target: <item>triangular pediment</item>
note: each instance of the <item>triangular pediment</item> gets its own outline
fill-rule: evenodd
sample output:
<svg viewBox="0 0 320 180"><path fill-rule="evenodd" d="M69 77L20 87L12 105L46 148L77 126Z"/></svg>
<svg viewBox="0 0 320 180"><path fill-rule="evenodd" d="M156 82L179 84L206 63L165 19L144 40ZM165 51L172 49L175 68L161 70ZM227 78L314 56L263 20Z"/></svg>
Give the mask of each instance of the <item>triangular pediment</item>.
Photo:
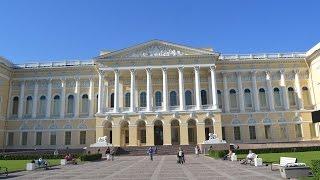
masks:
<svg viewBox="0 0 320 180"><path fill-rule="evenodd" d="M121 58L125 59L138 58L142 58L163 57L168 57L173 56L171 57L180 56L201 55L212 55L217 54L214 52L209 50L193 48L167 42L158 40L154 40L144 43L121 50L115 51L99 56L99 59L116 59Z"/></svg>

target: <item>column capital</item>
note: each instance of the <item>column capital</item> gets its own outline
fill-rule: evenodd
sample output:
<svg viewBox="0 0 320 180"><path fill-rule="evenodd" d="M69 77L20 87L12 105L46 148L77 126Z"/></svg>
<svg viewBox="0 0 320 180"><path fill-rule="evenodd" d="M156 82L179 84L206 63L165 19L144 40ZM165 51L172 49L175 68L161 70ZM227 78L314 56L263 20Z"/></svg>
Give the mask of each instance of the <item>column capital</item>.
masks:
<svg viewBox="0 0 320 180"><path fill-rule="evenodd" d="M238 77L241 76L241 72L239 71L237 71L236 74Z"/></svg>
<svg viewBox="0 0 320 180"><path fill-rule="evenodd" d="M145 68L146 71L149 75L152 71L152 68L151 67L147 67L148 68Z"/></svg>
<svg viewBox="0 0 320 180"><path fill-rule="evenodd" d="M194 66L194 70L197 72L199 72L200 68L200 66Z"/></svg>
<svg viewBox="0 0 320 180"><path fill-rule="evenodd" d="M161 70L162 68L162 72L167 73L168 68L166 67L162 67Z"/></svg>
<svg viewBox="0 0 320 180"><path fill-rule="evenodd" d="M281 73L279 74L284 74L286 72L284 71L286 70L282 69L278 71Z"/></svg>
<svg viewBox="0 0 320 180"><path fill-rule="evenodd" d="M73 78L77 81L80 81L81 78L76 76L76 77Z"/></svg>
<svg viewBox="0 0 320 180"><path fill-rule="evenodd" d="M135 75L136 73L136 69L131 69L129 70L131 74L131 75Z"/></svg>
<svg viewBox="0 0 320 180"><path fill-rule="evenodd" d="M215 71L216 69L216 65L211 65L210 67L210 71Z"/></svg>
<svg viewBox="0 0 320 180"><path fill-rule="evenodd" d="M101 76L105 76L105 70L103 70L99 69L98 72L99 75Z"/></svg>
<svg viewBox="0 0 320 180"><path fill-rule="evenodd" d="M257 71L258 70L254 69L250 71L252 76L256 76L257 72Z"/></svg>
<svg viewBox="0 0 320 180"><path fill-rule="evenodd" d="M95 78L92 76L90 77L89 78L90 81L94 81Z"/></svg>
<svg viewBox="0 0 320 180"><path fill-rule="evenodd" d="M60 81L63 83L65 83L67 79L64 77L59 79L61 80Z"/></svg>
<svg viewBox="0 0 320 180"><path fill-rule="evenodd" d="M120 71L119 69L113 69L113 70L115 74L115 75L119 75Z"/></svg>
<svg viewBox="0 0 320 180"><path fill-rule="evenodd" d="M294 74L299 74L300 72L300 70L299 69L295 69L293 70Z"/></svg>
<svg viewBox="0 0 320 180"><path fill-rule="evenodd" d="M177 67L177 68L179 72L183 72L184 68L183 66L179 66L181 67Z"/></svg>
<svg viewBox="0 0 320 180"><path fill-rule="evenodd" d="M226 77L229 73L225 71L222 71L221 73L223 77Z"/></svg>

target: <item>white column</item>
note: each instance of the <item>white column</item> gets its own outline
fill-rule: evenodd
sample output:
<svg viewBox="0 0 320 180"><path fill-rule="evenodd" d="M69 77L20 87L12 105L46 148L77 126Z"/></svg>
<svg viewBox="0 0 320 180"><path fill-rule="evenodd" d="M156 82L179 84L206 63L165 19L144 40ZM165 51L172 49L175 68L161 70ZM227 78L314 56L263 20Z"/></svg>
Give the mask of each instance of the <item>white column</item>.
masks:
<svg viewBox="0 0 320 180"><path fill-rule="evenodd" d="M60 113L60 117L62 120L65 116L66 98L66 79L61 79L61 98Z"/></svg>
<svg viewBox="0 0 320 180"><path fill-rule="evenodd" d="M93 117L94 113L94 106L95 102L94 104L95 99L94 92L94 79L92 78L90 78L90 82L89 93L88 97L89 101L89 117Z"/></svg>
<svg viewBox="0 0 320 180"><path fill-rule="evenodd" d="M24 112L24 108L23 104L25 103L24 90L25 92L25 81L22 81L20 85L20 95L19 99L18 112L18 118L22 118Z"/></svg>
<svg viewBox="0 0 320 180"><path fill-rule="evenodd" d="M242 84L241 72L236 72L237 76L237 80L238 92L239 102L240 112L245 112L244 98L244 94Z"/></svg>
<svg viewBox="0 0 320 180"><path fill-rule="evenodd" d="M230 107L229 96L229 92L227 82L227 72L222 72L223 80L224 98L224 110L226 113L230 112Z"/></svg>
<svg viewBox="0 0 320 180"><path fill-rule="evenodd" d="M168 102L168 87L167 72L168 69L165 67L162 68L163 80L163 104L162 102L163 111L168 111L169 108L167 107L169 107Z"/></svg>
<svg viewBox="0 0 320 180"><path fill-rule="evenodd" d="M185 110L185 97L184 82L183 67L178 67L179 81L179 103L180 109L181 111Z"/></svg>
<svg viewBox="0 0 320 180"><path fill-rule="evenodd" d="M253 96L254 106L254 110L257 111L255 112L260 111L260 104L258 96L258 92L257 83L256 76L257 72L258 71L254 70L252 72L251 70L252 80L252 84Z"/></svg>
<svg viewBox="0 0 320 180"><path fill-rule="evenodd" d="M114 84L114 107L113 111L116 113L119 112L119 79L120 71L117 69L115 69L114 72L115 77Z"/></svg>
<svg viewBox="0 0 320 180"><path fill-rule="evenodd" d="M38 81L36 80L35 82L33 99L33 103L32 108L33 108L32 111L32 118L36 118L37 114L37 111L38 107L37 109L38 95Z"/></svg>
<svg viewBox="0 0 320 180"><path fill-rule="evenodd" d="M148 111L152 111L152 93L153 95L152 88L152 77L151 77L152 75L151 68L146 68L147 76L147 95L146 99L147 101L147 108L146 110Z"/></svg>
<svg viewBox="0 0 320 180"><path fill-rule="evenodd" d="M284 70L280 70L280 85L282 93L284 104L284 106L285 110L289 110L290 108L289 103L288 94L286 86L285 77L285 72Z"/></svg>
<svg viewBox="0 0 320 180"><path fill-rule="evenodd" d="M298 105L298 109L301 110L305 107L303 107L303 102L302 97L300 84L299 77L299 70L294 70L294 79L295 91L297 95Z"/></svg>
<svg viewBox="0 0 320 180"><path fill-rule="evenodd" d="M196 110L200 110L202 108L201 103L201 96L200 81L200 68L199 66L195 66L194 68L195 80L195 87L196 103Z"/></svg>
<svg viewBox="0 0 320 180"><path fill-rule="evenodd" d="M98 97L98 112L96 113L101 114L104 112L104 85L105 72L104 71L100 71L99 69L99 82Z"/></svg>
<svg viewBox="0 0 320 180"><path fill-rule="evenodd" d="M8 101L7 116L8 120L9 119L12 111L12 107L11 109L12 105L12 100L13 100L11 96L12 96L12 93L13 83L11 79L9 82L9 94L8 98L9 96Z"/></svg>
<svg viewBox="0 0 320 180"><path fill-rule="evenodd" d="M136 72L136 70L134 69L130 69L131 79L130 97L130 110L131 112L135 112L136 110L135 96L136 84L135 78Z"/></svg>
<svg viewBox="0 0 320 180"><path fill-rule="evenodd" d="M268 94L268 99L269 109L270 111L274 111L275 110L274 106L273 91L271 76L270 72L268 71L266 71L266 79Z"/></svg>
<svg viewBox="0 0 320 180"><path fill-rule="evenodd" d="M48 81L47 94L47 98L46 113L46 118L50 118L51 114L51 103L52 99L51 101L52 97L52 79L49 79Z"/></svg>
<svg viewBox="0 0 320 180"><path fill-rule="evenodd" d="M212 109L216 110L217 108L218 110L217 92L216 87L216 83L215 72L216 66L214 65L212 66L210 66L211 78L211 85L212 97L211 95L212 99Z"/></svg>
<svg viewBox="0 0 320 180"><path fill-rule="evenodd" d="M75 110L74 117L79 117L79 112L80 96L80 84L81 82L79 78L76 78L76 85L75 90L74 92L76 97L75 98Z"/></svg>

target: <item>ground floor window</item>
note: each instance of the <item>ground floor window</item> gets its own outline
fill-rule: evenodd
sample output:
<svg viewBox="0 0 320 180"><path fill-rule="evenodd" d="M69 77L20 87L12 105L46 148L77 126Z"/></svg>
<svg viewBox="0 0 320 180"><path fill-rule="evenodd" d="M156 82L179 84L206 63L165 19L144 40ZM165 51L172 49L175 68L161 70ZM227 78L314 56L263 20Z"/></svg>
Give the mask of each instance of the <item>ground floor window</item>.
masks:
<svg viewBox="0 0 320 180"><path fill-rule="evenodd" d="M142 130L140 130L140 142L142 143L146 143L146 130L144 129Z"/></svg>
<svg viewBox="0 0 320 180"><path fill-rule="evenodd" d="M7 144L8 146L12 146L14 141L14 133L12 132L8 132L8 137Z"/></svg>
<svg viewBox="0 0 320 180"><path fill-rule="evenodd" d="M42 143L42 132L36 132L36 145L41 145Z"/></svg>
<svg viewBox="0 0 320 180"><path fill-rule="evenodd" d="M256 131L255 126L249 126L249 130L250 138L251 140L255 140L256 138Z"/></svg>
<svg viewBox="0 0 320 180"><path fill-rule="evenodd" d="M302 136L301 124L296 124L295 126L296 136L297 138L301 138Z"/></svg>
<svg viewBox="0 0 320 180"><path fill-rule="evenodd" d="M271 126L270 125L266 125L264 126L265 130L265 138L267 139L271 139Z"/></svg>
<svg viewBox="0 0 320 180"><path fill-rule="evenodd" d="M226 127L222 127L222 139L225 140L226 139L225 128Z"/></svg>
<svg viewBox="0 0 320 180"><path fill-rule="evenodd" d="M86 144L86 131L80 131L80 143L81 145Z"/></svg>
<svg viewBox="0 0 320 180"><path fill-rule="evenodd" d="M27 145L28 133L29 132L22 132L21 146L22 144L23 146Z"/></svg>
<svg viewBox="0 0 320 180"><path fill-rule="evenodd" d="M55 132L51 132L50 137L50 145L56 145L56 133Z"/></svg>
<svg viewBox="0 0 320 180"><path fill-rule="evenodd" d="M71 131L66 131L65 134L65 145L71 145Z"/></svg>
<svg viewBox="0 0 320 180"><path fill-rule="evenodd" d="M241 137L240 126L235 126L234 129L234 140L241 140Z"/></svg>

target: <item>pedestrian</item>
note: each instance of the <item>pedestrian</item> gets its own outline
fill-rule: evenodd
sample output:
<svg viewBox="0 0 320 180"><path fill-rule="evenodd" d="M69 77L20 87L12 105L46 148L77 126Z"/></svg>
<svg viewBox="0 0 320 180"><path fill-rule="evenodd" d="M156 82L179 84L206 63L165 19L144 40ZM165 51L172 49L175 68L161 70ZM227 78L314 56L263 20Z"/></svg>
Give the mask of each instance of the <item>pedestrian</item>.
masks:
<svg viewBox="0 0 320 180"><path fill-rule="evenodd" d="M110 157L110 149L111 148L107 147L106 152L105 152L107 160L108 160L112 159Z"/></svg>
<svg viewBox="0 0 320 180"><path fill-rule="evenodd" d="M183 164L184 162L184 153L181 147L180 146L177 154L178 158L178 163Z"/></svg>
<svg viewBox="0 0 320 180"><path fill-rule="evenodd" d="M198 145L196 145L194 149L195 151L195 156L196 154L199 158L199 155L200 149Z"/></svg>
<svg viewBox="0 0 320 180"><path fill-rule="evenodd" d="M111 148L110 151L110 155L111 161L114 161L114 157L115 153L114 148Z"/></svg>
<svg viewBox="0 0 320 180"><path fill-rule="evenodd" d="M151 162L152 160L153 162L153 155L154 151L152 147L149 147L148 151L146 152L149 154Z"/></svg>

